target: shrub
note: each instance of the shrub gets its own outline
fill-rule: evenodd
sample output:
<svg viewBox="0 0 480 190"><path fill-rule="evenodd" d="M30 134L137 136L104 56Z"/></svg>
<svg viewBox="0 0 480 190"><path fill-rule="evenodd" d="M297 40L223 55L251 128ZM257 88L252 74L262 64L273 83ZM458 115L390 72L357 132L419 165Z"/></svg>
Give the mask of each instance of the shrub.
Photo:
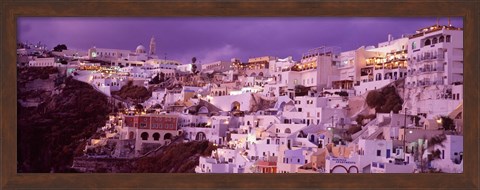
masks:
<svg viewBox="0 0 480 190"><path fill-rule="evenodd" d="M354 134L356 133L362 129L361 126L357 125L352 125L352 127L351 125L347 131L347 134L352 135L350 134Z"/></svg>
<svg viewBox="0 0 480 190"><path fill-rule="evenodd" d="M366 99L367 104L370 108L374 108L376 112L383 113L388 113L392 111L395 113L399 113L399 112L402 108L403 101L399 95L398 94L395 87L393 86L389 86L385 87L380 90L374 90L369 92Z"/></svg>

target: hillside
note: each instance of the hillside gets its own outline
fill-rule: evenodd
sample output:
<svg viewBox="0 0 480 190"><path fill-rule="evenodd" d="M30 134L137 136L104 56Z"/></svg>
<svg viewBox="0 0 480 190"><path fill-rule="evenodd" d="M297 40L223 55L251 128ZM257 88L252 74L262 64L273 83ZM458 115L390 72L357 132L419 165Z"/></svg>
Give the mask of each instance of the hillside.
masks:
<svg viewBox="0 0 480 190"><path fill-rule="evenodd" d="M187 143L173 144L167 147L163 152L158 155L150 157L146 157L136 160L133 164L133 168L132 172L137 173L194 173L194 169L198 164L200 156L209 156L213 150L217 149L211 142L205 141L193 141Z"/></svg>
<svg viewBox="0 0 480 190"><path fill-rule="evenodd" d="M95 90L88 84L69 78L52 76L48 77L43 76L45 71L37 70L19 70L18 77L19 89L17 90L19 99L26 97L31 96L32 90L28 88L28 83L36 79L24 75L40 72L39 77L46 82L51 81L55 81L55 90L50 89L36 90L38 106L28 107L23 107L21 103L17 103L18 112L17 143L17 169L19 173L24 172L73 172L70 169L74 154L82 152L85 140L95 134L98 128L104 125L110 110L106 96ZM48 69L48 74L55 74L55 73Z"/></svg>

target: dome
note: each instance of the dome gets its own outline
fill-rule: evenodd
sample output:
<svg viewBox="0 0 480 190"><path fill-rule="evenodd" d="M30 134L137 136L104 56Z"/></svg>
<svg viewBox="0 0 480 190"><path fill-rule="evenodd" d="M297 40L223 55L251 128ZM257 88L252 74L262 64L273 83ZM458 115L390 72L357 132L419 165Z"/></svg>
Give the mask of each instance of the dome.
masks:
<svg viewBox="0 0 480 190"><path fill-rule="evenodd" d="M136 52L137 53L145 53L146 51L145 47L143 45L139 45L138 47L137 45Z"/></svg>
<svg viewBox="0 0 480 190"><path fill-rule="evenodd" d="M139 50L143 50L144 52L145 48L143 45L138 45L140 46L137 46L136 50L138 51Z"/></svg>

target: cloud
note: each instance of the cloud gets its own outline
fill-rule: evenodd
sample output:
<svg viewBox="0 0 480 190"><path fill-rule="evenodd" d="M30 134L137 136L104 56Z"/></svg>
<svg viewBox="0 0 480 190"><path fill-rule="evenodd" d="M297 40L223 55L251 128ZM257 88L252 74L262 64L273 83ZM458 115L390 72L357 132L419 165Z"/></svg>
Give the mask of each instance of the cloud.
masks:
<svg viewBox="0 0 480 190"><path fill-rule="evenodd" d="M240 49L233 46L229 44L227 44L222 47L215 49L209 50L204 53L204 56L199 59L202 63L209 63L217 61L229 61L230 59L235 57L239 55L237 54L240 54Z"/></svg>

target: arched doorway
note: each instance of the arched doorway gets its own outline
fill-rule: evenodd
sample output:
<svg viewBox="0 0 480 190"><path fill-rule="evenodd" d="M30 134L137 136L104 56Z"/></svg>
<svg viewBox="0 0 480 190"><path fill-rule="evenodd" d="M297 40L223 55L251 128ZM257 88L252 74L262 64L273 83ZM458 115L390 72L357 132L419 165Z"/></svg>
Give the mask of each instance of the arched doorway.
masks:
<svg viewBox="0 0 480 190"><path fill-rule="evenodd" d="M198 132L196 135L196 136L195 140L199 141L204 140L206 140L206 136L205 133L201 132Z"/></svg>
<svg viewBox="0 0 480 190"><path fill-rule="evenodd" d="M348 173L358 173L358 168L356 166L353 166L349 167Z"/></svg>
<svg viewBox="0 0 480 190"><path fill-rule="evenodd" d="M164 140L171 139L172 138L172 134L170 133L166 133L164 136Z"/></svg>
<svg viewBox="0 0 480 190"><path fill-rule="evenodd" d="M148 140L149 134L147 132L143 132L142 134L141 132L141 136L142 140Z"/></svg>
<svg viewBox="0 0 480 190"><path fill-rule="evenodd" d="M154 141L158 141L160 138L160 134L159 133L155 133L151 136L153 137Z"/></svg>
<svg viewBox="0 0 480 190"><path fill-rule="evenodd" d="M348 172L347 168L342 165L338 165L336 166L331 169L331 173L348 173Z"/></svg>

